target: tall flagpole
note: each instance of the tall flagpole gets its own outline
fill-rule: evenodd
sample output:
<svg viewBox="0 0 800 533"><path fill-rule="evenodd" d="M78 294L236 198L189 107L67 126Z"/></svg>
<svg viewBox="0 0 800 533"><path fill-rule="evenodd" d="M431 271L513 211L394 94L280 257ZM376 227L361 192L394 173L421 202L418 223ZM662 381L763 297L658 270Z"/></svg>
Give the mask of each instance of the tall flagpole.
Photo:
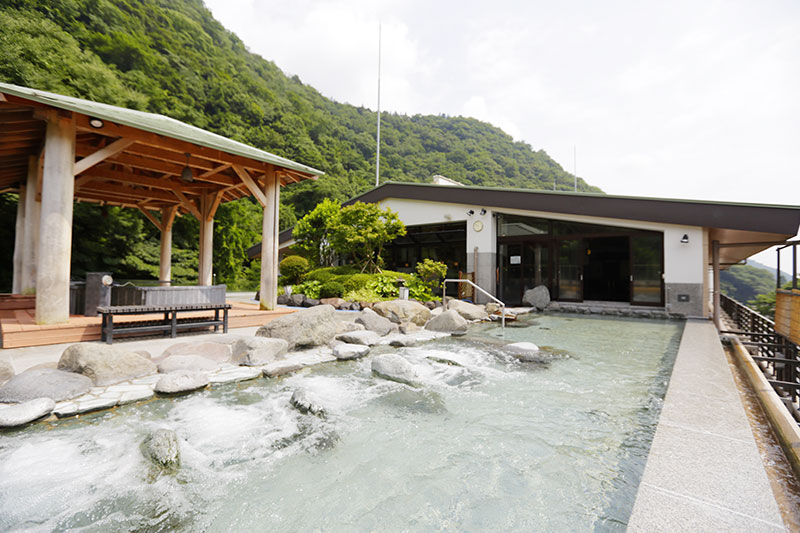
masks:
<svg viewBox="0 0 800 533"><path fill-rule="evenodd" d="M380 131L381 123L380 116L381 118L380 103L380 82L381 60L381 26L379 22L379 32L378 55L378 78L377 117L376 158L376 173L375 186L379 187L380 163Z"/></svg>

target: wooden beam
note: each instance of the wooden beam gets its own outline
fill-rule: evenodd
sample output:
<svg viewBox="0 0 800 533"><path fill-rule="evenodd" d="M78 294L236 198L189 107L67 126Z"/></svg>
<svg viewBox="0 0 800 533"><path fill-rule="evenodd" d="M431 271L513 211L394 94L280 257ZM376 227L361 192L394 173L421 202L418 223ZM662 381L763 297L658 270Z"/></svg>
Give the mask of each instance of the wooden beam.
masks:
<svg viewBox="0 0 800 533"><path fill-rule="evenodd" d="M164 173L176 176L180 175L183 169L184 165L177 164L165 161L132 154L128 154L124 153L118 153L111 157L107 158L107 161L129 166L138 169ZM81 156L86 156L95 149L85 145L78 145L76 148L76 155Z"/></svg>
<svg viewBox="0 0 800 533"><path fill-rule="evenodd" d="M176 199L171 195L163 191L139 188L134 188L121 185L116 185L105 183L98 183L92 182L80 188L80 192L92 192L99 194L107 193L116 197L123 197L132 199L138 203L145 199L153 199L168 202L177 203Z"/></svg>
<svg viewBox="0 0 800 533"><path fill-rule="evenodd" d="M223 198L224 192L221 190L214 193L214 199L211 205L207 219L209 221L213 219L218 208Z"/></svg>
<svg viewBox="0 0 800 533"><path fill-rule="evenodd" d="M267 199L263 191L260 190L258 186L243 167L237 165L233 165L233 169L252 194L258 200L262 207L266 207L267 203Z"/></svg>
<svg viewBox="0 0 800 533"><path fill-rule="evenodd" d="M170 177L159 179L132 173L106 169L107 168L92 168L84 174L103 180L108 180L134 184L164 190L179 190L185 193L196 194L200 194L204 189L200 187L187 186L175 181L171 180Z"/></svg>
<svg viewBox="0 0 800 533"><path fill-rule="evenodd" d="M179 199L181 205L186 208L188 212L195 216L201 222L203 218L197 206L178 190L172 190L173 194Z"/></svg>
<svg viewBox="0 0 800 533"><path fill-rule="evenodd" d="M216 167L215 168L203 173L198 176L199 179L203 179L208 178L231 167L232 165L228 163L224 164Z"/></svg>
<svg viewBox="0 0 800 533"><path fill-rule="evenodd" d="M80 189L82 187L87 183L95 179L95 175L84 175L75 179L75 187L76 189Z"/></svg>
<svg viewBox="0 0 800 533"><path fill-rule="evenodd" d="M161 221L160 221L153 215L143 208L141 204L137 204L137 209L151 222L160 230L162 227Z"/></svg>
<svg viewBox="0 0 800 533"><path fill-rule="evenodd" d="M121 138L108 145L77 161L74 165L73 175L76 176L93 166L117 154L132 145L135 141L130 139Z"/></svg>

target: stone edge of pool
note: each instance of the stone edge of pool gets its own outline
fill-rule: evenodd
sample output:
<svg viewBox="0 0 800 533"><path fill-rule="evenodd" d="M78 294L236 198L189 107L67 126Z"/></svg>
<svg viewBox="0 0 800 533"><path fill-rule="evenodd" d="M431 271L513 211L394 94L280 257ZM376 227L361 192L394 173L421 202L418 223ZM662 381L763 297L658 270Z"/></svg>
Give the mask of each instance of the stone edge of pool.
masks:
<svg viewBox="0 0 800 533"><path fill-rule="evenodd" d="M628 524L628 531L653 531L786 530L719 337L713 323L707 320L688 319L685 327L656 430Z"/></svg>

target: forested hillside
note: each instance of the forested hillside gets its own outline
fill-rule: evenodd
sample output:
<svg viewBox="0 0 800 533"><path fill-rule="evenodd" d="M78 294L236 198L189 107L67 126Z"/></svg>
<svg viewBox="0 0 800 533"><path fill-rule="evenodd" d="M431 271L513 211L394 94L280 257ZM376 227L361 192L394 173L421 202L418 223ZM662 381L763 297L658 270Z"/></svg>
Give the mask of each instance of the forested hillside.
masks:
<svg viewBox="0 0 800 533"><path fill-rule="evenodd" d="M0 80L8 82L163 114L324 170L327 175L318 181L287 187L282 196L281 222L285 228L326 197L343 200L369 189L375 181L375 111L332 101L296 77L286 77L277 65L248 51L242 42L218 23L199 0L4 0L0 6ZM427 181L436 173L467 184L537 188L571 190L574 178L544 152L514 140L500 129L471 118L386 114L382 121L381 180ZM149 277L154 271L156 235L138 213L109 208L103 212L108 227L125 230L111 234L106 228L88 227L91 237L124 256L102 259L96 250L83 247L83 240L74 243L75 272L104 267L102 262L115 261L113 270L126 278ZM244 249L260 239L254 219L259 213L253 204L220 209L215 235L217 243L235 233L237 241L214 258L219 281L235 284L243 272ZM196 225L186 218L176 230L176 266L191 278L193 256L196 264ZM100 208L79 205L75 221L91 218L84 212ZM599 190L578 179L580 190ZM0 204L5 209L14 202L12 198Z"/></svg>
<svg viewBox="0 0 800 533"><path fill-rule="evenodd" d="M775 275L771 273L766 269L757 267L750 265L733 265L727 270L720 271L720 287L722 292L728 296L744 304L754 299L757 295L775 291L776 281Z"/></svg>

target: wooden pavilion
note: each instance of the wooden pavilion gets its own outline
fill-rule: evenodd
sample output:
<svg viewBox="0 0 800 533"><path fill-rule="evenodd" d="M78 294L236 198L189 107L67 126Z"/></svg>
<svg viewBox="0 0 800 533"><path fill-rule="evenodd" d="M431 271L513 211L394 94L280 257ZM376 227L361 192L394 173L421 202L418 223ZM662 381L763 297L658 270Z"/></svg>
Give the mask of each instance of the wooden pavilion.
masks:
<svg viewBox="0 0 800 533"><path fill-rule="evenodd" d="M171 276L172 225L175 217L188 214L200 220L199 285L211 285L214 216L219 204L253 195L263 207L263 250L261 256L261 309L271 310L276 306L278 266L278 219L280 186L320 176L323 172L167 117L17 86L0 82L0 192L15 191L19 193L12 291L16 294L35 294L35 324L58 324L68 322L73 201L83 201L139 209L161 232L160 282L167 284Z"/></svg>

